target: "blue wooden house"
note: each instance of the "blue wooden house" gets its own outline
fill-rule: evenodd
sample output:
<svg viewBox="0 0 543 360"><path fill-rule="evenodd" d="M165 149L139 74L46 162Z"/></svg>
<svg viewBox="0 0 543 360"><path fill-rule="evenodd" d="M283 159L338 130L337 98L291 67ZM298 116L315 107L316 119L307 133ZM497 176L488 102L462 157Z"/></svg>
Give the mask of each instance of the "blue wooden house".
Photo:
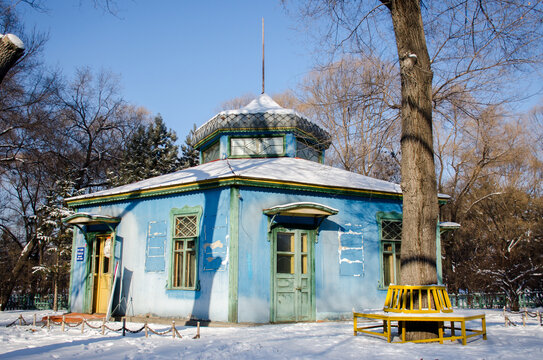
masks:
<svg viewBox="0 0 543 360"><path fill-rule="evenodd" d="M213 321L258 323L349 318L353 307L378 308L382 306L387 285L398 281L401 229L402 198L399 185L323 165L325 151L330 144L330 134L294 111L282 108L265 93L243 108L219 113L196 131L196 146L200 151L201 165L128 185L65 199L77 213L64 221L74 225L73 249L70 292L70 308L71 312L104 313L113 308L121 314L200 319ZM438 271L441 275L439 233L436 228ZM446 196L440 195L440 201L446 201Z"/></svg>

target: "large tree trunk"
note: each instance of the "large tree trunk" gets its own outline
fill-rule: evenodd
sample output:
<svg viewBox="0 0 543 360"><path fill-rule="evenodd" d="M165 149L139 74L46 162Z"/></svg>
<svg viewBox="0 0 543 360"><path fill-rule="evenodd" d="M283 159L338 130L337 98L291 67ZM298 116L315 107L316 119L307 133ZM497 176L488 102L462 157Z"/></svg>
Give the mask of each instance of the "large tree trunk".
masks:
<svg viewBox="0 0 543 360"><path fill-rule="evenodd" d="M0 39L0 84L8 71L24 53L24 45L22 41L16 36L12 34L5 34Z"/></svg>
<svg viewBox="0 0 543 360"><path fill-rule="evenodd" d="M437 283L436 258L436 230L438 214L438 205L433 146L432 123L432 73L423 26L419 0L395 0L385 3L390 8L395 33L400 65L402 101L401 115L402 121L401 144L401 166L403 201L403 215L401 257L401 283L405 285L428 285ZM408 330L408 338L412 340L427 338L438 332L436 327L429 323L413 324L413 328Z"/></svg>

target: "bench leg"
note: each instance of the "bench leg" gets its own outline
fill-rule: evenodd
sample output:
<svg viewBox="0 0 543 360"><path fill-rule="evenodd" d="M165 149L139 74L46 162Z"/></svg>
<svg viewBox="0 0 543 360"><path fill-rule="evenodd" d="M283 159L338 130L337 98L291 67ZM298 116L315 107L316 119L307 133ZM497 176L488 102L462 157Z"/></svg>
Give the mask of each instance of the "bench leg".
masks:
<svg viewBox="0 0 543 360"><path fill-rule="evenodd" d="M386 321L387 342L388 341L390 344L391 340L391 322L388 318Z"/></svg>
<svg viewBox="0 0 543 360"><path fill-rule="evenodd" d="M455 335L455 330L454 325L455 327L454 321L451 321L451 336L454 337Z"/></svg>
<svg viewBox="0 0 543 360"><path fill-rule="evenodd" d="M486 325L486 319L484 315L482 318L482 326L483 336L483 340L487 340Z"/></svg>
<svg viewBox="0 0 543 360"><path fill-rule="evenodd" d="M442 344L443 344L443 338L444 326L444 322L440 322L442 321L438 322L438 327L439 343Z"/></svg>
<svg viewBox="0 0 543 360"><path fill-rule="evenodd" d="M465 345L467 344L466 331L465 321L461 321L461 328L462 340L462 344Z"/></svg>
<svg viewBox="0 0 543 360"><path fill-rule="evenodd" d="M354 336L357 336L357 316L355 316L357 315L353 316L353 324Z"/></svg>
<svg viewBox="0 0 543 360"><path fill-rule="evenodd" d="M398 323L399 327L399 329L401 332L401 338L402 342L406 342L406 321L402 321ZM400 329L401 327L401 331Z"/></svg>

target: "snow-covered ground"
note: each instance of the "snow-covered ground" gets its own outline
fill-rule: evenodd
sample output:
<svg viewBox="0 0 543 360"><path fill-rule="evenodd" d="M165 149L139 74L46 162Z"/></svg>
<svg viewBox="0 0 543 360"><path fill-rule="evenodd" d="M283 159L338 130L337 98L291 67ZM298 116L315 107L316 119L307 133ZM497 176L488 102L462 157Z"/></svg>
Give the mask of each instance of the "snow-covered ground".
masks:
<svg viewBox="0 0 543 360"><path fill-rule="evenodd" d="M43 316L48 312L31 312L9 311L0 313L0 359L201 359L316 359L463 359L543 359L543 327L534 319L529 319L526 327L522 327L520 315L511 316L513 320L521 325L514 327L505 327L502 312L486 310L488 341L483 341L481 337L470 338L466 347L459 343L431 344L389 344L383 339L364 335L352 336L352 322L305 323L240 327L201 327L201 339L192 339L196 333L195 327L178 327L182 339L153 335L146 339L144 333L122 335L110 331L102 336L100 330L85 329L83 335L80 328L69 328L63 334L59 325L50 329L28 326L5 327L21 314L30 322L34 313ZM156 324L149 326L156 330L167 330L169 326ZM126 327L137 330L142 324L130 324ZM111 323L110 327L119 328L121 323Z"/></svg>

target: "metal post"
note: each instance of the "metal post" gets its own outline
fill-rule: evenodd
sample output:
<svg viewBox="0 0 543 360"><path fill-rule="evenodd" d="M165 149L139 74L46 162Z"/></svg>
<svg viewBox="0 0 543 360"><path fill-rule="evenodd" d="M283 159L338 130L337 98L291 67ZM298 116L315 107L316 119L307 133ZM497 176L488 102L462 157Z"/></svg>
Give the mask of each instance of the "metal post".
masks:
<svg viewBox="0 0 543 360"><path fill-rule="evenodd" d="M176 339L175 338L176 335L175 334L176 329L175 328L175 321L172 321L172 338Z"/></svg>
<svg viewBox="0 0 543 360"><path fill-rule="evenodd" d="M63 314L62 319L61 328L61 332L64 332L65 330L65 317Z"/></svg>
<svg viewBox="0 0 543 360"><path fill-rule="evenodd" d="M50 318L48 315L47 320L47 329L50 330Z"/></svg>
<svg viewBox="0 0 543 360"><path fill-rule="evenodd" d="M123 323L122 332L122 336L125 336L126 328L126 319L127 318L123 317Z"/></svg>
<svg viewBox="0 0 543 360"><path fill-rule="evenodd" d="M21 313L19 316L19 325L22 326L23 322L23 317Z"/></svg>
<svg viewBox="0 0 543 360"><path fill-rule="evenodd" d="M146 320L144 327L145 329L145 337L148 338L148 325Z"/></svg>
<svg viewBox="0 0 543 360"><path fill-rule="evenodd" d="M506 311L506 307L504 305L503 311L505 326L506 327L508 326L507 321Z"/></svg>
<svg viewBox="0 0 543 360"><path fill-rule="evenodd" d="M36 314L34 314L33 317L33 327L36 327Z"/></svg>
<svg viewBox="0 0 543 360"><path fill-rule="evenodd" d="M105 327L106 319L104 316L102 323L102 335L105 335Z"/></svg>
<svg viewBox="0 0 543 360"><path fill-rule="evenodd" d="M199 339L200 337L200 323L198 320L197 325L197 333L196 338Z"/></svg>
<svg viewBox="0 0 543 360"><path fill-rule="evenodd" d="M81 328L81 334L85 333L84 332L85 319L82 319Z"/></svg>

